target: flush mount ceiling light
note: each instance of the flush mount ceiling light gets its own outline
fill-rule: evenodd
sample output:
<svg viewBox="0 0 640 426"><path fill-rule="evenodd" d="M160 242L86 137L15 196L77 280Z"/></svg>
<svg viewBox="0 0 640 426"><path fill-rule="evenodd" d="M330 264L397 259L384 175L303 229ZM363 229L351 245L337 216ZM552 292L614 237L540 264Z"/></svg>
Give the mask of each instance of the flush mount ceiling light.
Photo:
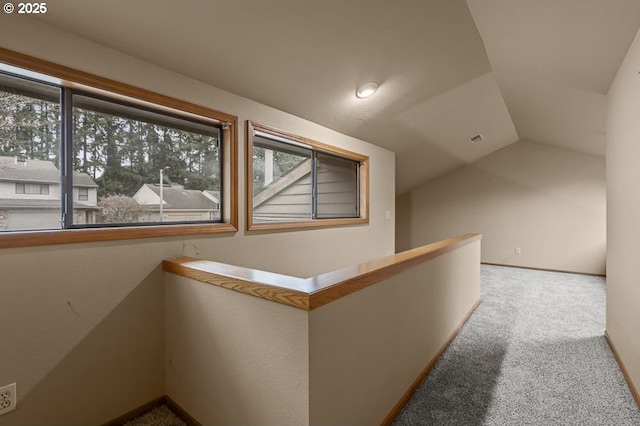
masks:
<svg viewBox="0 0 640 426"><path fill-rule="evenodd" d="M376 82L368 82L363 85L357 89L356 94L357 98L365 98L369 97L374 94L377 90L379 86L380 85Z"/></svg>

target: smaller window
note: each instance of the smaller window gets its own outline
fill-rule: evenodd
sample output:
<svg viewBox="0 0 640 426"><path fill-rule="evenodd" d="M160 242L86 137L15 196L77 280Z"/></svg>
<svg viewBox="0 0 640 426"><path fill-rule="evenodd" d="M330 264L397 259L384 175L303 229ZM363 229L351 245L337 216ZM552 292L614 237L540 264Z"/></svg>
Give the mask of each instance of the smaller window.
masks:
<svg viewBox="0 0 640 426"><path fill-rule="evenodd" d="M344 225L368 222L367 200L368 194L368 157L364 156L260 125L248 122L247 127L248 176L247 201L248 229L270 229Z"/></svg>
<svg viewBox="0 0 640 426"><path fill-rule="evenodd" d="M78 188L78 201L88 201L89 197L89 193L88 188L84 187L80 187L82 188Z"/></svg>
<svg viewBox="0 0 640 426"><path fill-rule="evenodd" d="M16 194L24 194L49 195L49 184L42 184L20 183L16 183Z"/></svg>

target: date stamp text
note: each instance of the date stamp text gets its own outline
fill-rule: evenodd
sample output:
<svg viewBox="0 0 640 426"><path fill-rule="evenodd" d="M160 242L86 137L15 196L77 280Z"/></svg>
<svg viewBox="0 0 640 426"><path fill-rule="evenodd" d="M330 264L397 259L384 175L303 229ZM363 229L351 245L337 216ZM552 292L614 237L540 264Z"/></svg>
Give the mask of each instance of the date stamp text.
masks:
<svg viewBox="0 0 640 426"><path fill-rule="evenodd" d="M31 3L29 2L24 3L22 2L15 5L12 3L4 3L3 9L6 14L11 14L15 12L18 14L44 14L48 11L46 2Z"/></svg>

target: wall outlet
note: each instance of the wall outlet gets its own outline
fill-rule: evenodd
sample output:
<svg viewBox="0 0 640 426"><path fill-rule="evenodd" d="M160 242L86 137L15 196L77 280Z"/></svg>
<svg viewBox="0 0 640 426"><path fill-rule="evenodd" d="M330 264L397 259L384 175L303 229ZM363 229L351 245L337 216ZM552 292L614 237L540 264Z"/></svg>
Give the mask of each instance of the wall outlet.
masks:
<svg viewBox="0 0 640 426"><path fill-rule="evenodd" d="M16 409L17 402L16 393L16 382L5 386L0 387L0 415L7 413Z"/></svg>
<svg viewBox="0 0 640 426"><path fill-rule="evenodd" d="M515 253L516 255L520 255L521 253L521 248L519 247L515 247Z"/></svg>

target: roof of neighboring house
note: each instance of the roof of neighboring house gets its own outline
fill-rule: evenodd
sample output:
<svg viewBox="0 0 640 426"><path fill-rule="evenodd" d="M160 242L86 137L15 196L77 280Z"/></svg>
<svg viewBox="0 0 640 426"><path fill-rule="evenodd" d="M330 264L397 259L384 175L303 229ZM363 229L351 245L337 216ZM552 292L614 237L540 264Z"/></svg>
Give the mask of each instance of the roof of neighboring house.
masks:
<svg viewBox="0 0 640 426"><path fill-rule="evenodd" d="M60 171L51 161L27 159L28 160L19 160L15 157L0 157L0 180L19 182L28 182L60 184ZM79 172L74 172L74 187L99 187L88 174Z"/></svg>
<svg viewBox="0 0 640 426"><path fill-rule="evenodd" d="M219 203L220 198L219 191L205 190L203 191L202 191L205 195L206 196L214 201L214 202Z"/></svg>
<svg viewBox="0 0 640 426"><path fill-rule="evenodd" d="M312 163L310 159L308 159L303 161L292 169L288 171L269 184L269 185L262 188L256 193L254 194L253 207L255 208L276 196L289 187L304 177L311 173L311 167Z"/></svg>
<svg viewBox="0 0 640 426"><path fill-rule="evenodd" d="M213 201L198 190L190 190L178 185L169 186L165 184L163 188L163 201L164 199L163 209L168 210L210 210L216 207ZM145 184L145 186L159 196L160 192L160 186L155 184ZM158 208L159 204L147 204L148 207L154 208Z"/></svg>
<svg viewBox="0 0 640 426"><path fill-rule="evenodd" d="M60 200L50 199L52 200L32 199L0 199L0 210L5 209L18 210L23 209L36 210L40 209L45 210L61 210L61 204ZM86 204L81 202L74 202L74 209L79 210L97 210L98 206Z"/></svg>

